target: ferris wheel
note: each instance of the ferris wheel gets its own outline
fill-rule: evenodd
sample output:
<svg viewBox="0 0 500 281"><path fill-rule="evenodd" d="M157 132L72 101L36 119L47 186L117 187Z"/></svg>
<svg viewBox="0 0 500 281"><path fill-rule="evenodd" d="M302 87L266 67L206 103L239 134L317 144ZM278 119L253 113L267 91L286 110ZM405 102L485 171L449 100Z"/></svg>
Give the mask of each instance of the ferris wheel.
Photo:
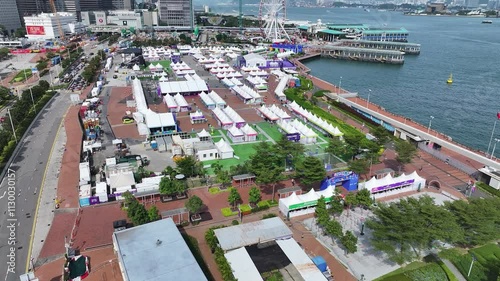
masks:
<svg viewBox="0 0 500 281"><path fill-rule="evenodd" d="M284 26L286 19L286 0L261 0L260 2L259 15L260 27L264 37L274 42L274 41L291 40L285 29Z"/></svg>

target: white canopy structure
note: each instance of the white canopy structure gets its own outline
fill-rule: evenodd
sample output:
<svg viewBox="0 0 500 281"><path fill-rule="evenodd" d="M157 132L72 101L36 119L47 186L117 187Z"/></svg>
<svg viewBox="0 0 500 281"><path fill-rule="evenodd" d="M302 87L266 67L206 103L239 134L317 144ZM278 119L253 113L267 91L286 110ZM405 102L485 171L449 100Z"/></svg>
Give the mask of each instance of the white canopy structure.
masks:
<svg viewBox="0 0 500 281"><path fill-rule="evenodd" d="M180 81L164 82L160 82L159 85L160 90L163 95L169 94L173 95L178 93L183 94L190 94L194 93L207 92L208 88L206 82L202 80L194 80L192 81Z"/></svg>
<svg viewBox="0 0 500 281"><path fill-rule="evenodd" d="M327 278L323 274L313 262L311 258L307 255L298 243L293 239L283 239L281 240L276 240L276 242L295 268L296 268L299 273L304 281L327 281Z"/></svg>
<svg viewBox="0 0 500 281"><path fill-rule="evenodd" d="M296 119L291 122L288 123L297 130L300 134L300 142L304 144L307 144L316 143L317 138L318 136L312 129L308 127L304 124L299 121L299 120Z"/></svg>
<svg viewBox="0 0 500 281"><path fill-rule="evenodd" d="M245 141L247 142L252 141L256 141L257 135L258 135L255 129L253 128L248 124L240 128L243 133L244 133L245 137Z"/></svg>
<svg viewBox="0 0 500 281"><path fill-rule="evenodd" d="M235 86L235 83L233 83L232 79L230 79L226 77L224 77L221 81L226 87L231 88Z"/></svg>
<svg viewBox="0 0 500 281"><path fill-rule="evenodd" d="M287 134L294 134L299 133L300 135L300 132L288 122L278 121L277 123L280 129L284 131Z"/></svg>
<svg viewBox="0 0 500 281"><path fill-rule="evenodd" d="M182 112L189 111L190 109L190 107L183 95L182 97L179 93L174 96L175 101L177 104L179 108L179 111Z"/></svg>
<svg viewBox="0 0 500 281"><path fill-rule="evenodd" d="M286 89L287 84L290 79L290 76L285 74L285 75L281 77L279 82L275 90L275 94L278 98L280 100L286 100L286 96L284 93L285 87Z"/></svg>
<svg viewBox="0 0 500 281"><path fill-rule="evenodd" d="M245 125L246 123L246 122L235 110L228 106L223 109L223 112L234 122L235 126L239 128Z"/></svg>
<svg viewBox="0 0 500 281"><path fill-rule="evenodd" d="M204 115L201 111L197 111L195 112L189 113L191 123L193 124L198 123L202 123L207 121L206 117Z"/></svg>
<svg viewBox="0 0 500 281"><path fill-rule="evenodd" d="M237 86L241 86L244 84L239 80L236 78L238 77L234 77L229 80L235 85Z"/></svg>
<svg viewBox="0 0 500 281"><path fill-rule="evenodd" d="M392 177L392 175L388 174L384 177L380 179L373 177L368 181L359 184L359 189L368 189L375 198L379 198L393 195L401 193L420 189L425 187L426 180L418 175L415 170L412 174L403 174L397 177Z"/></svg>
<svg viewBox="0 0 500 281"><path fill-rule="evenodd" d="M208 95L215 103L217 107L221 108L225 108L226 106L226 102L213 90L209 92Z"/></svg>
<svg viewBox="0 0 500 281"><path fill-rule="evenodd" d="M272 121L274 122L279 120L279 117L266 106L264 105L262 105L258 110L261 116L262 117L267 120Z"/></svg>
<svg viewBox="0 0 500 281"><path fill-rule="evenodd" d="M134 71L139 71L140 69L139 65L135 64L134 65L132 68Z"/></svg>
<svg viewBox="0 0 500 281"><path fill-rule="evenodd" d="M290 196L283 198L279 199L279 209L285 216L289 218L306 214L313 213L317 204L317 200L322 196L324 196L326 204L330 202L332 197L335 193L334 187L330 187L321 191L315 191L312 188L307 194L297 195L294 191Z"/></svg>
<svg viewBox="0 0 500 281"><path fill-rule="evenodd" d="M165 95L163 98L164 103L166 104L168 109L169 109L169 112L177 112L178 110L178 105L175 100L171 95Z"/></svg>
<svg viewBox="0 0 500 281"><path fill-rule="evenodd" d="M211 137L210 133L208 132L204 129L198 133L197 132L197 136L201 139L200 140L203 138L206 138Z"/></svg>
<svg viewBox="0 0 500 281"><path fill-rule="evenodd" d="M230 251L224 254L233 272L235 278L240 281L263 281L261 276L254 263L248 253L245 247L242 247L237 249Z"/></svg>
<svg viewBox="0 0 500 281"><path fill-rule="evenodd" d="M291 120L291 116L284 110L278 106L277 107L274 103L269 109L283 121L289 121Z"/></svg>
<svg viewBox="0 0 500 281"><path fill-rule="evenodd" d="M220 108L217 107L212 110L215 118L220 126L225 129L229 129L234 123L226 114L221 108Z"/></svg>
<svg viewBox="0 0 500 281"><path fill-rule="evenodd" d="M234 156L234 149L223 139L219 139L221 140L215 143L218 149L220 159L226 159L233 158Z"/></svg>
<svg viewBox="0 0 500 281"><path fill-rule="evenodd" d="M248 86L246 85L240 86L242 87L236 86L232 87L231 90L237 94L245 103L261 103L262 101L262 96L259 94L254 90Z"/></svg>
<svg viewBox="0 0 500 281"><path fill-rule="evenodd" d="M245 138L245 136L243 132L233 124L233 126L228 129L228 136L232 141L234 143L244 142Z"/></svg>
<svg viewBox="0 0 500 281"><path fill-rule="evenodd" d="M216 103L204 92L201 92L199 95L204 105L209 109L214 109L216 107Z"/></svg>
<svg viewBox="0 0 500 281"><path fill-rule="evenodd" d="M343 135L343 134L340 130L321 118L320 118L303 108L294 101L289 106L292 111L293 112L302 119L309 122L317 128L331 135L339 137Z"/></svg>

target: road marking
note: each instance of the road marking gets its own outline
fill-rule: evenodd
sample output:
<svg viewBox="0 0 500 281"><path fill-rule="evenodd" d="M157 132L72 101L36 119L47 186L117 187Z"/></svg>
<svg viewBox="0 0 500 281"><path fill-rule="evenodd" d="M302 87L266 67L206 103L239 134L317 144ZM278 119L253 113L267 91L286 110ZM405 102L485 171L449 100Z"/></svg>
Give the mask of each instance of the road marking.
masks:
<svg viewBox="0 0 500 281"><path fill-rule="evenodd" d="M0 196L0 200L1 199L6 195L6 191L5 190L2 196Z"/></svg>
<svg viewBox="0 0 500 281"><path fill-rule="evenodd" d="M41 191L38 196L33 223L31 234L30 236L31 238L29 242L28 252L27 256L25 273L29 271L30 262L30 258L32 254L32 249L33 245L34 235L37 219L37 216L40 204L41 198ZM66 112L61 119L59 126L59 127L55 136L51 149L49 153L48 161L50 161L50 158L52 154L59 135L65 119L66 115L70 108L68 108ZM45 182L46 174L47 176L49 166L47 161L47 163L45 169L45 171L43 175L40 187L42 189ZM35 189L35 193L36 195L36 191Z"/></svg>

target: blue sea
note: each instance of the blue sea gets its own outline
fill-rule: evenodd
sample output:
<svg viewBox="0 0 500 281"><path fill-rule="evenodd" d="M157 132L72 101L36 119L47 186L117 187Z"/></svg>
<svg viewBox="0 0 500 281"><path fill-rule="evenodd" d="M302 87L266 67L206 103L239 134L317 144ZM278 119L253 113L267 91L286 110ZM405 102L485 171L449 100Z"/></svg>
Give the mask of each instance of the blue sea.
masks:
<svg viewBox="0 0 500 281"><path fill-rule="evenodd" d="M410 33L409 42L421 44L421 54L417 56L406 55L404 65L400 66L326 59L313 60L305 64L312 69L312 74L331 83L338 84L342 76L342 87L366 98L371 88L370 100L395 113L403 115L426 125L433 115L432 127L468 146L486 151L497 114L500 110L500 19L492 18L493 24L481 24L483 18L435 16L405 16L401 12L372 10L367 12L360 8L300 8L288 7L286 16L291 20L304 20L315 22L319 19L324 23L365 23L375 27L406 28ZM212 9L221 12L234 12L237 7L225 6L217 6ZM258 6L244 6L244 13L258 15ZM451 72L453 76L453 85L447 85L446 81ZM500 123L494 135L500 139ZM500 146L495 152L496 157L500 157Z"/></svg>

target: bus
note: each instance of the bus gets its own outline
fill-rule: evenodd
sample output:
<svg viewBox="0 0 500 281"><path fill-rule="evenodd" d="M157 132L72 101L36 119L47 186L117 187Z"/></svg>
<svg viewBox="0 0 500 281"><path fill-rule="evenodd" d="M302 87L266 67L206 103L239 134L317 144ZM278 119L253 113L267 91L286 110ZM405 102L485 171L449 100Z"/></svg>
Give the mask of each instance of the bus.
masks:
<svg viewBox="0 0 500 281"><path fill-rule="evenodd" d="M21 40L19 41L0 41L0 47L15 48L22 49L20 48L25 48L29 47L30 43L29 45L26 40Z"/></svg>

